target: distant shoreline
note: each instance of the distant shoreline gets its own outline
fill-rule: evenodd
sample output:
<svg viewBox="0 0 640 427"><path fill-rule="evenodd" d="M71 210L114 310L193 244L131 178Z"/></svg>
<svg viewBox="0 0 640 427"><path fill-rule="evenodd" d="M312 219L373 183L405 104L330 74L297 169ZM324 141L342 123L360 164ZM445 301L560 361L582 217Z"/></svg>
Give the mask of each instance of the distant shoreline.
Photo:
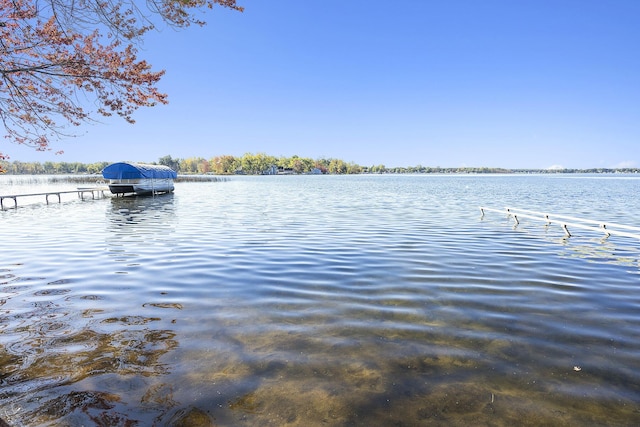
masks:
<svg viewBox="0 0 640 427"><path fill-rule="evenodd" d="M45 178L51 183L66 183L85 184L89 183L93 184L98 183L104 183L105 179L100 174L83 174L80 173L76 174L4 174L0 176L15 177L33 177L35 181L39 178ZM204 175L180 175L175 180L175 182L215 182L228 181L230 177L226 176Z"/></svg>
<svg viewBox="0 0 640 427"><path fill-rule="evenodd" d="M161 157L157 162L147 162L151 164L158 164L168 166L182 176L195 176L272 175L325 174L335 175L354 174L472 174L606 174L624 173L629 174L640 173L640 168L634 167L606 168L563 168L559 166L548 168L513 168L478 166L448 167L415 165L411 166L388 167L382 164L378 165L364 166L338 159L324 158L319 159L303 158L296 156L278 158L261 153L255 154L247 153L241 157L219 156L207 160L202 157L182 159L175 159L170 156ZM78 162L23 162L22 161L0 161L0 172L13 175L98 175L111 163L107 162L82 163Z"/></svg>
<svg viewBox="0 0 640 427"><path fill-rule="evenodd" d="M640 168L629 168L615 169L603 168L581 169L513 169L491 168L424 168L427 170L416 170L412 168L390 168L383 172L375 172L363 171L354 175L414 174L430 174L475 175L491 174L495 175L504 174L522 175L533 174L557 175L562 174L640 174ZM103 180L102 175L83 172L16 172L5 172L3 176L50 176L52 181L69 182L93 182ZM212 182L225 180L232 176L260 176L265 174L200 174L180 173L175 182ZM303 173L289 173L286 175L306 175ZM325 173L329 175L347 175L345 174L337 174Z"/></svg>

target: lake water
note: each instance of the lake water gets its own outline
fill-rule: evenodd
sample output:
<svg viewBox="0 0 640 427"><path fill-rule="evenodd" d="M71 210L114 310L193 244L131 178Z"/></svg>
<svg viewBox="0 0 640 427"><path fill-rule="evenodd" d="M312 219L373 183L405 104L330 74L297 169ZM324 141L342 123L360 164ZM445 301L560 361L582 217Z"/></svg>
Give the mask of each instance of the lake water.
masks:
<svg viewBox="0 0 640 427"><path fill-rule="evenodd" d="M559 226L524 218L517 227L505 214L489 212L481 218L479 206L524 208L640 227L640 175L453 176L449 175L385 176L304 176L232 177L226 182L178 183L174 194L149 197L78 200L74 194L45 206L43 197L21 201L0 213L0 417L14 426L217 426L614 425L640 425L640 240L577 229L569 239ZM0 195L34 191L74 189L74 185L6 176L0 178Z"/></svg>

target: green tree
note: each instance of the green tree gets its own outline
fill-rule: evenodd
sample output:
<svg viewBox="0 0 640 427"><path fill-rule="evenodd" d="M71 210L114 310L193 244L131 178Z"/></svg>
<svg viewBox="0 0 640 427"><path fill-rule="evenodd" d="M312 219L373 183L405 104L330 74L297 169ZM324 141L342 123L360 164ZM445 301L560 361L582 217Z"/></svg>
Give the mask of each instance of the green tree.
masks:
<svg viewBox="0 0 640 427"><path fill-rule="evenodd" d="M185 159L180 161L180 171L184 173L195 174L200 173L200 166L202 162L208 163L205 159L198 157L193 157Z"/></svg>
<svg viewBox="0 0 640 427"><path fill-rule="evenodd" d="M370 169L370 172L373 173L385 173L386 171L386 167L382 164L374 166L373 165Z"/></svg>
<svg viewBox="0 0 640 427"><path fill-rule="evenodd" d="M91 164L87 166L87 172L93 174L98 174L110 163L106 162L97 162Z"/></svg>
<svg viewBox="0 0 640 427"><path fill-rule="evenodd" d="M248 174L262 174L266 172L274 164L278 161L273 156L269 156L264 153L259 153L255 154L249 153L245 153L240 160L240 167L243 173Z"/></svg>
<svg viewBox="0 0 640 427"><path fill-rule="evenodd" d="M43 167L44 173L47 174L51 174L55 172L54 166L52 162L50 161L46 161L48 162L44 162Z"/></svg>
<svg viewBox="0 0 640 427"><path fill-rule="evenodd" d="M338 159L334 159L329 162L328 170L330 174L346 174L348 169L348 165L342 160Z"/></svg>
<svg viewBox="0 0 640 427"><path fill-rule="evenodd" d="M233 174L237 170L239 166L238 162L234 156L228 155L221 156L217 156L211 159L210 159L209 163L212 171L216 174L222 175Z"/></svg>
<svg viewBox="0 0 640 427"><path fill-rule="evenodd" d="M297 156L293 156L290 161L289 164L294 173L299 174L303 173L305 168L305 164L303 160Z"/></svg>
<svg viewBox="0 0 640 427"><path fill-rule="evenodd" d="M256 173L261 174L266 172L272 166L276 164L277 159L264 153L257 153L255 156Z"/></svg>
<svg viewBox="0 0 640 427"><path fill-rule="evenodd" d="M347 165L347 173L350 174L358 174L362 173L362 167L352 162Z"/></svg>
<svg viewBox="0 0 640 427"><path fill-rule="evenodd" d="M167 155L160 158L159 158L158 162L160 165L164 165L169 167L175 171L177 171L176 172L180 170L180 159L172 159L171 155Z"/></svg>

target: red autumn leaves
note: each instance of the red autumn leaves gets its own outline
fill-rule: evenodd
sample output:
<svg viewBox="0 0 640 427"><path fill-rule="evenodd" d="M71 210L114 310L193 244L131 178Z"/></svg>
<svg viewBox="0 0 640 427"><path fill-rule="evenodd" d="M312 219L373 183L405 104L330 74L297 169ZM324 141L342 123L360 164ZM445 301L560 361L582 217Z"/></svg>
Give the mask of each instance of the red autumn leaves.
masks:
<svg viewBox="0 0 640 427"><path fill-rule="evenodd" d="M15 142L31 146L38 150L48 150L51 139L70 134L69 127L94 120L96 115L109 116L116 114L129 122L134 123L132 115L138 108L167 103L167 95L159 91L156 86L165 71L153 71L151 65L139 58L136 46L145 33L155 27L154 20L175 27L187 27L192 24L201 25L202 21L194 17L193 12L197 9L219 5L242 11L233 0L180 0L174 1L150 0L144 3L145 9L133 0L88 0L70 3L63 0L50 0L43 2L32 0L0 0L0 118L5 130L5 137Z"/></svg>

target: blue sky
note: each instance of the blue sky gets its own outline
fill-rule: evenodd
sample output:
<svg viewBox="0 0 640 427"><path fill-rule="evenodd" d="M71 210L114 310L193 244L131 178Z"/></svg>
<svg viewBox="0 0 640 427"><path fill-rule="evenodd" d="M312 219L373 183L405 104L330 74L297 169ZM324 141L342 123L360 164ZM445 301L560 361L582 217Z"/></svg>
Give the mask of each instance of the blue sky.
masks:
<svg viewBox="0 0 640 427"><path fill-rule="evenodd" d="M410 0L399 2L368 0L238 0L245 9L244 14L217 8L206 13L207 26L179 31L165 29L147 38L139 53L157 69L167 69L160 88L169 94L170 105L136 111L134 126L114 117L100 124L82 127L80 137L56 142L52 147L66 152L57 156L3 143L3 150L15 161L154 161L167 154L180 158L263 152L274 156L333 157L363 165L534 168L640 167L640 24L640 1L548 0Z"/></svg>

